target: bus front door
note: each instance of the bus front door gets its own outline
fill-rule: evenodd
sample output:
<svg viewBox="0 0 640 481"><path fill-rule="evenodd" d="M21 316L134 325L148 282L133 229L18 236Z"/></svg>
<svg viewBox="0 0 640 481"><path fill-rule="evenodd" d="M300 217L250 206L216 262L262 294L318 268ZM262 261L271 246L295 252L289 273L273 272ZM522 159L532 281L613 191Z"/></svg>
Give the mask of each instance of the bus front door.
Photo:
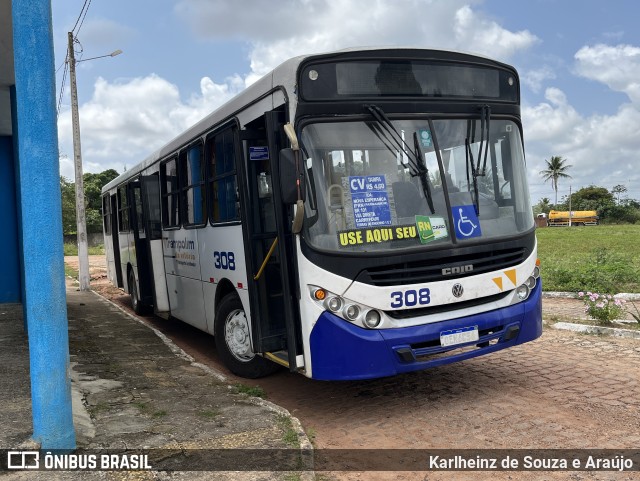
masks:
<svg viewBox="0 0 640 481"><path fill-rule="evenodd" d="M289 367L291 371L297 370L296 359L298 354L299 336L293 308L296 289L290 281L290 271L292 264L291 230L286 210L280 200L279 189L278 154L286 142L283 130L284 111L272 111L253 122L240 132L240 139L245 141L245 162L248 185L246 201L249 208L245 210L247 230L249 282L254 284L249 290L251 306L253 347L256 352L267 353L269 358Z"/></svg>
<svg viewBox="0 0 640 481"><path fill-rule="evenodd" d="M148 228L145 221L145 208L143 205L143 189L139 178L129 183L130 192L131 212L131 229L133 232L135 255L131 258L136 262L140 300L143 306L153 304L153 275L151 261L149 242Z"/></svg>
<svg viewBox="0 0 640 481"><path fill-rule="evenodd" d="M120 251L119 238L118 215L117 193L110 196L111 208L111 228L114 260L116 275L116 281L118 287L124 288Z"/></svg>

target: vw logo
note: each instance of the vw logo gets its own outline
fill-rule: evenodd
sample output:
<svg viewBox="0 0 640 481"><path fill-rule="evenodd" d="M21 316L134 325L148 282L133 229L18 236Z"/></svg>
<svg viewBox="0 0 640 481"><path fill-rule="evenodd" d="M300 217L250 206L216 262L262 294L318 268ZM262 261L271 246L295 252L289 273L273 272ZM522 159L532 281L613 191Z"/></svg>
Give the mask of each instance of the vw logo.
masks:
<svg viewBox="0 0 640 481"><path fill-rule="evenodd" d="M457 298L461 297L463 295L464 291L463 287L460 283L456 283L452 288L452 294Z"/></svg>

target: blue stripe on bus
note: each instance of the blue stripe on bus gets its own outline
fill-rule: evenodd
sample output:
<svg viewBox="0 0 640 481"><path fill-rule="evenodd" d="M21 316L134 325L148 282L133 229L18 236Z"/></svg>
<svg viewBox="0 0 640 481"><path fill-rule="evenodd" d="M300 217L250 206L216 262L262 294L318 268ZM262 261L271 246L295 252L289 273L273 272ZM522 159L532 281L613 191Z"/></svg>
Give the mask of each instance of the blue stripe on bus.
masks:
<svg viewBox="0 0 640 481"><path fill-rule="evenodd" d="M541 303L541 280L525 302L489 312L465 317L450 321L396 329L368 330L356 326L328 312L324 312L319 318L311 333L310 340L312 367L312 378L320 380L352 380L384 377L443 365L482 355L536 339L542 334ZM461 328L477 325L479 332L487 334L471 345L499 338L496 342L468 351L459 351L457 346L447 348L433 347L414 346L439 340L441 331ZM399 354L398 350L424 356L424 360L406 360ZM509 329L520 331L511 339L505 341L504 337ZM431 360L427 354L444 353Z"/></svg>

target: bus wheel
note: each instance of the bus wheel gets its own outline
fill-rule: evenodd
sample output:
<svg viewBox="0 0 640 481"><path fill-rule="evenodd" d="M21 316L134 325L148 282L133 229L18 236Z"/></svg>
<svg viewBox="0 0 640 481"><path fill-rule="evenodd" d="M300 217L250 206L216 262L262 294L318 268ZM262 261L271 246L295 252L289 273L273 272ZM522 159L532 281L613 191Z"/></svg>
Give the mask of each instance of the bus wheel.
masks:
<svg viewBox="0 0 640 481"><path fill-rule="evenodd" d="M217 311L215 321L215 341L218 354L223 362L232 373L241 377L254 379L268 375L278 370L278 365L254 353L251 346L250 331L250 326L241 302L237 295L229 294L222 299Z"/></svg>
<svg viewBox="0 0 640 481"><path fill-rule="evenodd" d="M129 288L131 303L133 309L136 314L141 315L145 313L145 307L141 301L140 298L137 286L136 287L135 276L132 270L129 275Z"/></svg>

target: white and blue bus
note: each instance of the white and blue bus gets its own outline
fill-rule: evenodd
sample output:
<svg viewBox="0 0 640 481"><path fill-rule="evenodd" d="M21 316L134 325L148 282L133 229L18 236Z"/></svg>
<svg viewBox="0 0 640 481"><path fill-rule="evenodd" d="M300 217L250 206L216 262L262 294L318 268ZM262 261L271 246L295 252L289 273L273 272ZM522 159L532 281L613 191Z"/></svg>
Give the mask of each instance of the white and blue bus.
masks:
<svg viewBox="0 0 640 481"><path fill-rule="evenodd" d="M541 335L541 288L534 223L527 185L520 108L519 76L513 67L483 57L455 52L408 48L358 49L292 58L103 188L104 231L110 281L130 294L135 311L151 310L159 316L179 319L213 335L219 356L235 375L252 378L268 375L280 364L317 380L347 380L389 376L467 359L530 341Z"/></svg>

